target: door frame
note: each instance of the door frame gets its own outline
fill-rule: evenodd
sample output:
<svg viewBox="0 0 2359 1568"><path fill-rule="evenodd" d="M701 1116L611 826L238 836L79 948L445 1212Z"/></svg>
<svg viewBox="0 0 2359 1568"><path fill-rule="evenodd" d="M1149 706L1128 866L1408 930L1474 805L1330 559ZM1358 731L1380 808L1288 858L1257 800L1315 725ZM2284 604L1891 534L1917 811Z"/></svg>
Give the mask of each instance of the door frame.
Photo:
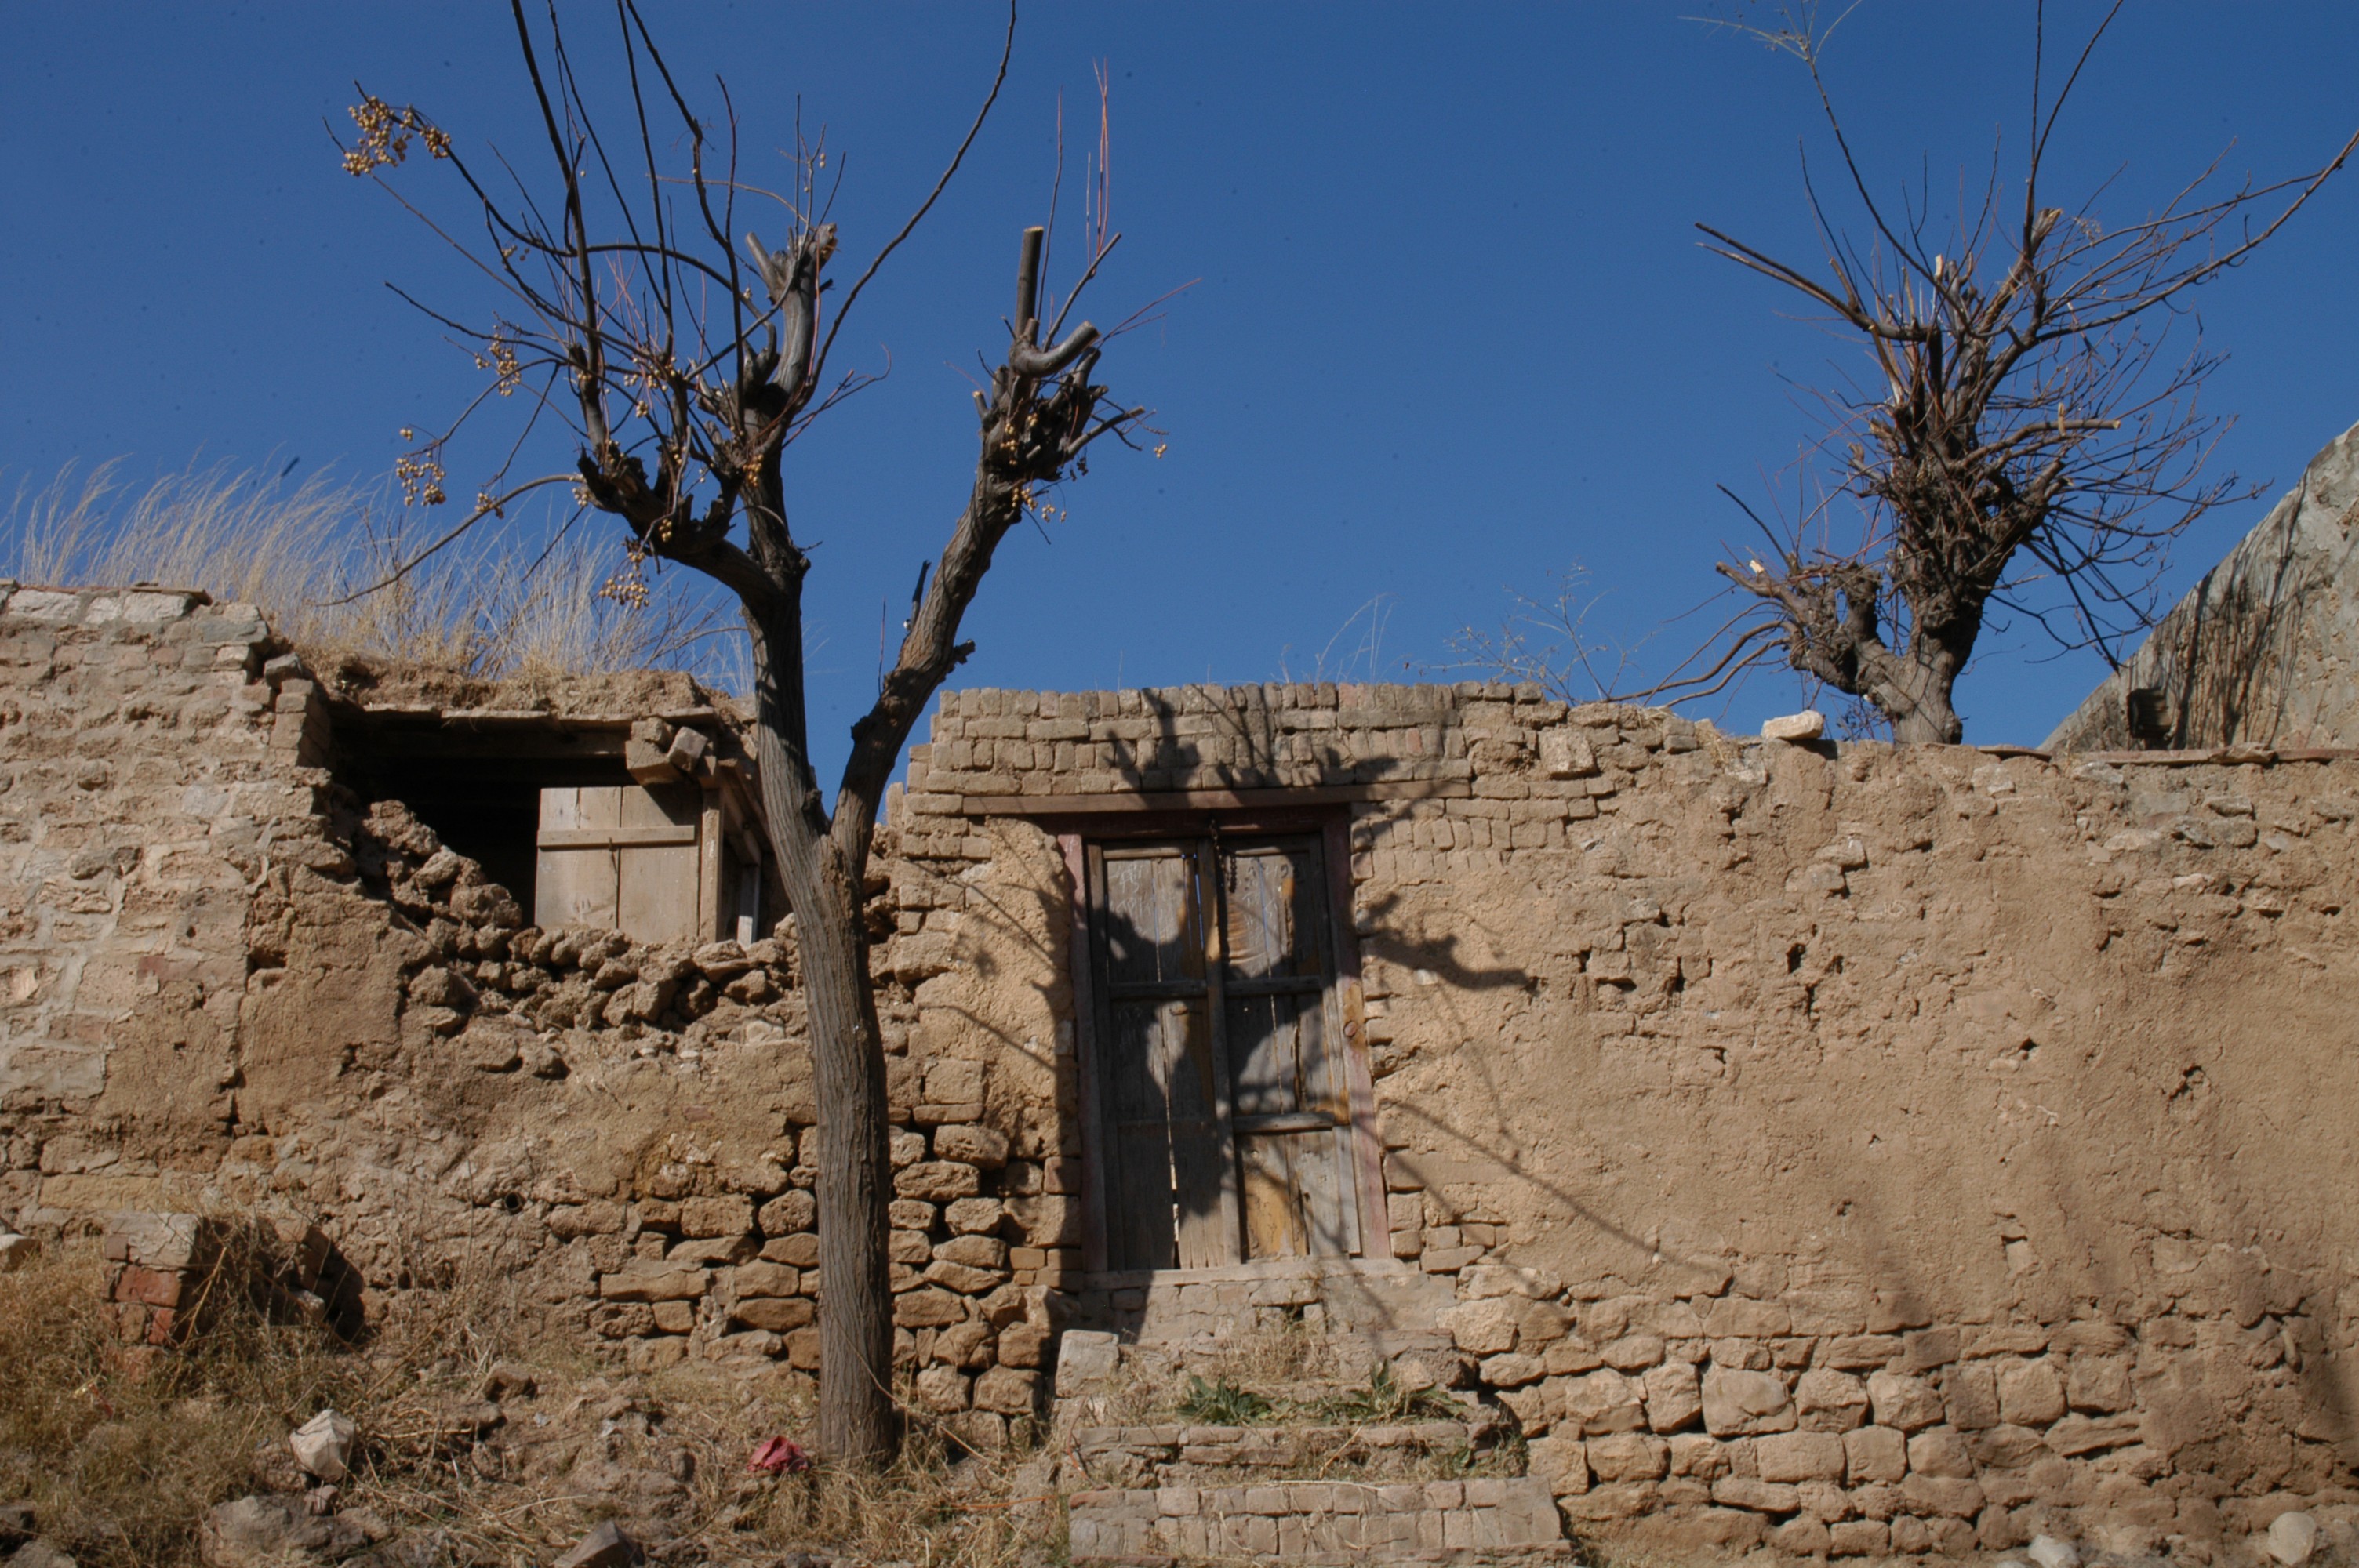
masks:
<svg viewBox="0 0 2359 1568"><path fill-rule="evenodd" d="M1069 968L1076 1069L1076 1111L1081 1123L1083 1265L1086 1273L1103 1274L1109 1271L1103 1079L1097 1033L1085 840L1318 835L1327 871L1327 907L1333 948L1335 999L1342 1023L1352 1148L1351 1173L1360 1213L1360 1260L1369 1261L1391 1260L1389 1216L1382 1171L1383 1151L1366 1051L1365 1006L1357 935L1353 925L1348 806L1201 811L1144 811L1038 819L1039 826L1055 835L1067 870L1070 910Z"/></svg>

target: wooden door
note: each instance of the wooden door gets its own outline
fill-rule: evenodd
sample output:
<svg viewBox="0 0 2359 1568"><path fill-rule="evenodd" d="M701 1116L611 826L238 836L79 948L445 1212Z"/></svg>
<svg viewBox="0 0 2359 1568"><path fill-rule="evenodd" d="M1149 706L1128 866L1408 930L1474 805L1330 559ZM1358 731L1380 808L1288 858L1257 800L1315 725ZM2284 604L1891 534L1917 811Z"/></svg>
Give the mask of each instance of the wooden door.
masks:
<svg viewBox="0 0 2359 1568"><path fill-rule="evenodd" d="M1353 1254L1361 1248L1351 1119L1335 984L1337 966L1321 840L1310 837L1230 841L1206 838L1149 843L1091 843L1086 851L1096 1051L1099 1054L1108 1266L1118 1269L1209 1267L1258 1258Z"/></svg>
<svg viewBox="0 0 2359 1568"><path fill-rule="evenodd" d="M1197 844L1093 847L1090 857L1102 1039L1110 1063L1103 1111L1114 1156L1108 1187L1110 1250L1124 1268L1195 1268L1236 1260L1236 1180L1228 1148L1223 1063L1214 1046L1216 929L1205 917L1205 855Z"/></svg>
<svg viewBox="0 0 2359 1568"><path fill-rule="evenodd" d="M1315 838L1295 838L1225 849L1221 855L1225 1039L1242 1189L1245 1257L1349 1255L1359 1250L1358 1207L1353 1193L1349 1092L1333 998L1334 965L1321 845Z"/></svg>
<svg viewBox="0 0 2359 1568"><path fill-rule="evenodd" d="M700 914L702 892L704 792L693 784L670 786L627 785L541 790L534 920L541 927L591 926L619 930L646 942L712 935Z"/></svg>

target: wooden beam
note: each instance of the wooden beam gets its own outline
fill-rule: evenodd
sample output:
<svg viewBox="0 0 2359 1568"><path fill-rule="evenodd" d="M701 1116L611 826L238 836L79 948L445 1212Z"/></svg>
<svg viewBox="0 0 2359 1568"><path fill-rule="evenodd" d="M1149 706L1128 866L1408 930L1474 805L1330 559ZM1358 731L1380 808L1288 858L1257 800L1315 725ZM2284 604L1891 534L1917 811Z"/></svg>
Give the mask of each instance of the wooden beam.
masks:
<svg viewBox="0 0 2359 1568"><path fill-rule="evenodd" d="M1353 784L1201 791L1125 792L1025 795L973 795L962 797L960 813L969 816L1057 816L1163 811L1234 810L1279 806L1335 805L1375 801L1472 797L1472 783L1462 780L1392 780Z"/></svg>

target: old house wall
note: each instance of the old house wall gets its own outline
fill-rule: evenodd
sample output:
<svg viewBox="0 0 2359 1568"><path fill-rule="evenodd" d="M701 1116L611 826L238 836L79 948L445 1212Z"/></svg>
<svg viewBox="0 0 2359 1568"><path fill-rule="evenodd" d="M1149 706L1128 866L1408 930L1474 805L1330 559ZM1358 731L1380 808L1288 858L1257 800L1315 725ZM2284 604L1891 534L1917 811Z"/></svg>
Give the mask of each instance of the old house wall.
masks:
<svg viewBox="0 0 2359 1568"><path fill-rule="evenodd" d="M1092 694L949 693L893 809L872 917L897 1132L894 1250L904 1354L920 1397L987 1442L1035 1408L1051 1335L1137 1289L1089 1277L1064 846L1144 805L1190 814L1306 806L1348 819L1353 911L1387 1203L1375 1273L1427 1285L1470 1378L1516 1416L1572 1518L1673 1517L1739 1541L1766 1526L1800 1549L2005 1544L2046 1519L2201 1535L2352 1483L2354 1332L2349 935L2359 763L2333 759L2136 763L1937 748L1763 746L1641 709L1566 708L1509 687L1288 687ZM0 1218L28 1228L96 1223L116 1209L271 1209L319 1224L362 1272L378 1313L421 1286L485 1287L643 1368L690 1356L810 1364L812 1106L790 930L751 946L638 947L600 932L546 933L408 812L338 786L322 693L249 609L169 592L5 589L0 645ZM1183 1302L1317 1306L1292 1283L1173 1282Z"/></svg>
<svg viewBox="0 0 2359 1568"><path fill-rule="evenodd" d="M0 1225L36 1230L102 1226L115 1211L272 1211L319 1225L366 1282L368 1312L397 1311L409 1290L465 1287L651 1368L691 1355L810 1368L816 1364L815 1111L790 929L753 943L634 945L615 932L535 930L514 899L397 802L364 802L336 782L325 693L247 606L212 604L198 593L0 589ZM920 1015L911 995L949 957L919 937L879 955L900 1198L892 1216L899 1346L922 1398L984 1443L1035 1409L1049 1314L1026 1262L1055 1164L1038 1127L1007 1119L984 1048L911 1051ZM894 908L880 878L875 930L892 931Z"/></svg>
<svg viewBox="0 0 2359 1568"><path fill-rule="evenodd" d="M902 852L944 884L1022 886L1063 907L1058 832L1120 832L1126 793L1190 813L1322 800L1350 816L1353 891L1396 1259L1455 1288L1444 1322L1481 1383L1519 1416L1572 1519L1683 1518L1704 1538L1849 1551L2012 1545L2046 1522L2203 1538L2352 1486L2359 1324L2352 1006L2359 964L2349 933L2359 762L2335 759L2148 765L1942 748L1759 744L1644 709L1563 708L1526 688L1284 687L1085 694L973 691L947 696L898 808ZM961 962L917 994L1004 963L1035 967L1054 1011L1057 966L1005 935L997 908L973 895L939 927ZM1027 1045L1007 1070L1077 1119L1069 1034L1039 1063L1032 1000L961 1027ZM1057 1278L1087 1296L1076 1214Z"/></svg>

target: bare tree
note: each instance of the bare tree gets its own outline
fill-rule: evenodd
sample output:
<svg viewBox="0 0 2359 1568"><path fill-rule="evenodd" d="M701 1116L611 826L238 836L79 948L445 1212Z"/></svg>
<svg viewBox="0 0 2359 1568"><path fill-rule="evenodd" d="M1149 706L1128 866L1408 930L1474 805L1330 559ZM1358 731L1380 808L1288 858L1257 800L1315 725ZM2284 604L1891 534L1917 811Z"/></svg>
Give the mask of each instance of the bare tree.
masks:
<svg viewBox="0 0 2359 1568"><path fill-rule="evenodd" d="M1995 608L2027 617L2066 648L2093 647L2116 666L2122 641L2152 623L2168 544L2212 505L2257 492L2202 470L2227 422L2199 411L2198 392L2221 360L2196 335L2185 355L2164 356L2168 330L2195 287L2250 257L2345 162L2359 135L2320 169L2265 186L2216 187L2220 158L2141 221L2108 229L2095 216L2095 192L2071 209L2049 204L2043 172L2051 135L2119 4L2093 32L2051 97L2043 83L2042 31L2036 33L2019 212L2001 189L1997 154L1978 206L1933 237L1921 187L1896 208L1874 196L1822 72L1823 48L1843 17L1822 27L1813 0L1797 0L1772 27L1742 29L1804 66L1838 152L1848 228L1804 176L1825 258L1816 268L1779 261L1707 225L1708 249L1800 293L1870 362L1860 381L1817 390L1827 429L1802 455L1798 502L1775 528L1738 500L1768 538L1767 550L1718 564L1745 604L1673 677L1635 695L1680 698L1720 691L1746 670L1777 659L1874 707L1901 741L1956 742L1963 733L1951 692ZM1839 539L1832 515L1839 502L1857 507L1858 530Z"/></svg>
<svg viewBox="0 0 2359 1568"><path fill-rule="evenodd" d="M874 1465L897 1452L887 1249L889 1181L885 1064L864 918L869 856L881 797L923 706L973 648L960 624L1006 535L1108 434L1126 438L1145 412L1113 404L1093 379L1103 338L1087 320L1062 336L1064 318L1118 239L1106 226L1103 101L1086 265L1060 308L1042 298L1043 228L1023 232L1010 340L976 398L981 442L970 491L872 707L852 728L852 750L830 806L810 761L803 661L803 589L812 563L788 526L780 479L787 445L864 378L828 380L830 350L852 306L952 178L1005 82L1016 14L987 98L931 194L860 275L822 333L823 277L838 245L821 182L829 153L795 128L791 189L777 196L739 177L736 115L722 85L725 135L694 112L631 0L615 6L631 113L621 141L601 135L553 10L540 37L513 0L514 25L555 175L539 198L514 167L483 178L429 118L364 95L345 167L371 178L403 160L413 137L457 171L483 230L472 245L437 223L502 296L486 326L435 313L492 378L460 421L498 395L531 394L517 448L544 416L569 426L578 454L573 471L514 481L505 463L436 549L536 487L571 482L581 506L621 519L630 563L608 591L644 603L649 571L672 563L706 574L735 594L752 645L756 755L770 842L797 925L823 1144L818 1192L822 1279L820 1444L832 1460ZM447 430L423 440L404 461L401 477L421 502L440 499ZM783 229L772 244L738 232L740 200L764 198ZM685 169L667 167L664 146L684 148Z"/></svg>

